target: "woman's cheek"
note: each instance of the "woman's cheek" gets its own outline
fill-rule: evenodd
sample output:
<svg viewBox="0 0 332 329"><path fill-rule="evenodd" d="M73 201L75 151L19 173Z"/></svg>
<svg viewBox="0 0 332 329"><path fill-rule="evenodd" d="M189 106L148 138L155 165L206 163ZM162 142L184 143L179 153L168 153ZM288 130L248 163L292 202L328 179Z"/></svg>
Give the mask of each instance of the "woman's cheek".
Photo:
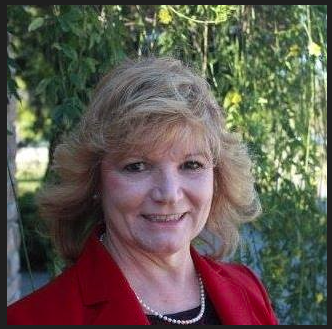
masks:
<svg viewBox="0 0 332 329"><path fill-rule="evenodd" d="M130 178L130 180L125 177L120 176L112 174L114 175L109 175L105 181L104 187L104 191L109 199L108 201L120 207L128 207L128 209L141 203L148 194L148 185L143 182L136 182Z"/></svg>
<svg viewBox="0 0 332 329"><path fill-rule="evenodd" d="M197 197L197 199L198 199L204 202L204 201L208 201L212 198L213 194L213 172L211 171L212 172L207 172L200 176L196 177L196 179L191 180L189 184L187 184L188 191L191 191L192 195Z"/></svg>

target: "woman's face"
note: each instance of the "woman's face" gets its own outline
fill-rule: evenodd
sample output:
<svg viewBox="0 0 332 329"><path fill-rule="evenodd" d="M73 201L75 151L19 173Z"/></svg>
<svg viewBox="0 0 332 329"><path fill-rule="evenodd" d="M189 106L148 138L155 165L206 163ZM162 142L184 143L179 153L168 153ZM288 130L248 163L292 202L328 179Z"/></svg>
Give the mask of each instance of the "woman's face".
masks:
<svg viewBox="0 0 332 329"><path fill-rule="evenodd" d="M143 152L136 151L121 160L115 161L106 156L102 163L101 179L102 183L102 200L106 223L111 240L119 246L142 249L146 252L160 254L172 254L181 250L189 248L191 240L199 234L205 225L210 211L213 192L213 170L212 159L196 149L194 141L188 147L184 147L179 143L174 143L169 148L161 144L160 152L143 156Z"/></svg>

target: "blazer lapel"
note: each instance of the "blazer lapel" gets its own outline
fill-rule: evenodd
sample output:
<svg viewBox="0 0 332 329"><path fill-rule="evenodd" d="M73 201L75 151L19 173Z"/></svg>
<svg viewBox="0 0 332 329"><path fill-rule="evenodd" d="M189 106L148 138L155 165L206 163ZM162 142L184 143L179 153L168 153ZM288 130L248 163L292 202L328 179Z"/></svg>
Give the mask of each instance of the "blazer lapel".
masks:
<svg viewBox="0 0 332 329"><path fill-rule="evenodd" d="M218 271L214 268L200 255L191 247L191 252L196 268L200 272L205 288L218 314L223 325L249 325L258 324L254 317L253 318L251 307L247 300L246 294L242 287L235 283L230 278L223 277L222 270Z"/></svg>
<svg viewBox="0 0 332 329"><path fill-rule="evenodd" d="M116 297L114 293L114 300L111 300L100 307L99 308L98 314L91 324L100 325L105 325L109 324L116 325L148 325L150 324L147 318L141 309L140 305L133 299L128 296L124 295Z"/></svg>
<svg viewBox="0 0 332 329"><path fill-rule="evenodd" d="M134 293L126 279L119 268L103 245L98 241L97 234L92 234L88 241L84 250L79 260L76 265L79 283L81 290L83 302L87 310L86 322L90 324L104 325L111 324L145 325L149 323Z"/></svg>

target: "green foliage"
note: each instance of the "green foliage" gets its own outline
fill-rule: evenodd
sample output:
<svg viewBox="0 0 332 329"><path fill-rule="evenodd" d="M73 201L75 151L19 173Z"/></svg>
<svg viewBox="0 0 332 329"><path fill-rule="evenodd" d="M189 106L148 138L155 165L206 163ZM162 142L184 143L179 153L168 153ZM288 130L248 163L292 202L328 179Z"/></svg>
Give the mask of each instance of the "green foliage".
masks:
<svg viewBox="0 0 332 329"><path fill-rule="evenodd" d="M24 224L24 232L26 239L26 245L30 260L31 268L38 271L46 269L47 257L47 250L49 250L49 241L43 237L39 229L41 222L39 217L38 219L38 215L34 197L36 193L32 192L26 192L22 193L18 200L20 206L20 210L22 215L22 220ZM27 270L27 265L25 261L23 247L20 251L22 261L22 265L23 269Z"/></svg>
<svg viewBox="0 0 332 329"><path fill-rule="evenodd" d="M51 154L60 136L73 128L89 100L92 88L107 69L115 66L123 57L149 54L174 55L188 62L208 80L220 104L224 106L227 113L227 124L230 129L239 132L247 143L256 165L253 169L257 179L257 188L262 199L263 213L261 220L244 227L244 233L248 240L236 256L258 271L269 291L282 324L326 324L326 213L317 206L322 201L317 193L320 176L325 175L327 127L326 123L327 13L327 5L112 5L9 5L7 9L8 17L8 31L12 34L11 46L13 53L7 60L7 85L10 93L17 94L17 86L8 67L15 68L15 74L25 82L29 106L24 107L24 111L33 113L33 123L29 126L33 132L42 132L41 138L50 141Z"/></svg>
<svg viewBox="0 0 332 329"><path fill-rule="evenodd" d="M41 27L44 23L44 18L40 17L38 17L34 19L30 24L28 28L28 32L31 32Z"/></svg>
<svg viewBox="0 0 332 329"><path fill-rule="evenodd" d="M42 137L43 131L39 129L35 128L37 121L36 113L28 108L28 104L26 100L22 99L22 100L17 106L17 125L16 123L17 140L20 145L25 145L30 144L28 145L37 144L42 141ZM47 129L47 125L46 121L43 129Z"/></svg>
<svg viewBox="0 0 332 329"><path fill-rule="evenodd" d="M7 27L7 105L9 101L9 97L13 96L17 99L20 100L20 98L17 92L18 87L16 82L13 78L13 70L15 70L18 68L17 64L14 59L13 59L9 53L10 47L11 49L11 40L10 42L11 36Z"/></svg>

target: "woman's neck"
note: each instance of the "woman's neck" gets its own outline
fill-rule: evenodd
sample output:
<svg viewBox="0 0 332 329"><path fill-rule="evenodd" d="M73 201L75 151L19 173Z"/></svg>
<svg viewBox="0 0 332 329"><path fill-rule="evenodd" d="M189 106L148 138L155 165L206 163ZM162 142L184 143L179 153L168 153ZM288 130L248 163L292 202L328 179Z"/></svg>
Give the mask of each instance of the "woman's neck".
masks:
<svg viewBox="0 0 332 329"><path fill-rule="evenodd" d="M105 246L110 253L121 270L134 291L138 295L149 305L165 312L172 313L199 306L199 291L197 275L190 253L190 247L186 250L182 250L175 254L169 255L162 255L147 253L147 252L119 244L115 239L110 239L107 234L104 241Z"/></svg>
<svg viewBox="0 0 332 329"><path fill-rule="evenodd" d="M104 244L106 248L110 253L124 274L130 276L131 273L136 273L140 276L144 276L149 280L156 278L175 280L178 282L188 279L188 274L195 272L194 265L190 253L190 245L187 249L183 249L174 254L166 254L150 253L138 248L135 248L125 244L121 243L115 239L111 238L106 234L104 240Z"/></svg>

